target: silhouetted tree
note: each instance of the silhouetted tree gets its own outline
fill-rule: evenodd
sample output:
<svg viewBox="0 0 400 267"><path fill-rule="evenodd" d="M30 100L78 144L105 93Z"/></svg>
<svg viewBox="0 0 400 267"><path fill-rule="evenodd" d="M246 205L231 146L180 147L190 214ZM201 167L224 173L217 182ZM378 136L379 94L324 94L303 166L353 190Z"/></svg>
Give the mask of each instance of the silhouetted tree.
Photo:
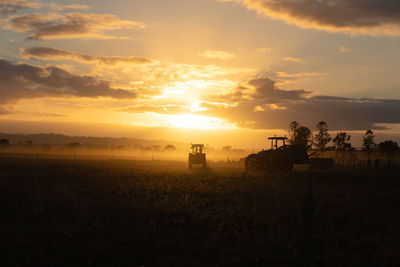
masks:
<svg viewBox="0 0 400 267"><path fill-rule="evenodd" d="M350 150L352 147L350 142L351 136L345 132L339 132L341 133L337 133L336 137L332 140L335 145L335 149L344 151L345 150Z"/></svg>
<svg viewBox="0 0 400 267"><path fill-rule="evenodd" d="M176 147L174 145L168 144L170 145L166 145L164 148L164 150L171 152L176 150Z"/></svg>
<svg viewBox="0 0 400 267"><path fill-rule="evenodd" d="M314 143L315 146L320 149L325 149L327 144L332 140L328 131L328 126L326 122L322 121L320 121L316 126L316 127L318 131L313 137Z"/></svg>
<svg viewBox="0 0 400 267"><path fill-rule="evenodd" d="M223 151L227 152L228 150L228 152L232 150L232 146L225 146L222 148L222 152Z"/></svg>
<svg viewBox="0 0 400 267"><path fill-rule="evenodd" d="M394 157L394 153L400 151L400 149L397 143L391 140L385 140L385 141L380 143L378 146L379 150L384 154L392 157L393 155Z"/></svg>
<svg viewBox="0 0 400 267"><path fill-rule="evenodd" d="M10 142L6 139L0 139L0 147L6 147L10 146Z"/></svg>
<svg viewBox="0 0 400 267"><path fill-rule="evenodd" d="M295 140L296 131L301 125L296 121L294 121L290 123L289 126L288 133L289 131L289 143L294 144Z"/></svg>
<svg viewBox="0 0 400 267"><path fill-rule="evenodd" d="M67 147L71 148L75 148L80 147L81 144L78 142L74 142L67 144Z"/></svg>
<svg viewBox="0 0 400 267"><path fill-rule="evenodd" d="M293 145L301 145L306 146L308 147L311 142L311 130L308 128L304 126L299 126L295 131L295 136L294 140Z"/></svg>
<svg viewBox="0 0 400 267"><path fill-rule="evenodd" d="M26 140L24 144L26 146L33 146L33 141L31 140Z"/></svg>
<svg viewBox="0 0 400 267"><path fill-rule="evenodd" d="M311 141L311 133L310 129L304 126L302 126L296 121L294 121L289 124L289 130L288 128L289 136L289 143L293 145L301 145L308 146Z"/></svg>
<svg viewBox="0 0 400 267"><path fill-rule="evenodd" d="M364 135L363 138L363 143L362 150L368 152L368 156L370 152L375 149L376 145L375 140L375 135L374 135L372 130L368 129Z"/></svg>

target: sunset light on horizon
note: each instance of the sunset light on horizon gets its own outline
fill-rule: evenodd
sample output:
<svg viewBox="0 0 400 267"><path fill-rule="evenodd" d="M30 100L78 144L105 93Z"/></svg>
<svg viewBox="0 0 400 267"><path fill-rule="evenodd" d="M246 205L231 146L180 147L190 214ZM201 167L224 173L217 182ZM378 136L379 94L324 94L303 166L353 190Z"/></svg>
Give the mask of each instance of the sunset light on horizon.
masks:
<svg viewBox="0 0 400 267"><path fill-rule="evenodd" d="M374 8L372 4L358 1L346 4L341 1L312 1L305 4L301 1L227 0L116 1L78 1L14 1L2 0L0 4L2 16L1 20L0 79L0 121L49 123L53 121L71 123L97 123L146 127L164 127L192 129L251 130L286 130L290 122L296 120L312 129L321 120L327 121L330 130L364 131L374 129L395 138L400 136L398 129L400 109L398 72L400 59L400 23L383 7L373 17ZM323 14L343 14L340 20ZM34 132L35 128L24 127L21 132ZM101 136L107 133L93 131L93 135ZM0 131L8 132L3 126Z"/></svg>

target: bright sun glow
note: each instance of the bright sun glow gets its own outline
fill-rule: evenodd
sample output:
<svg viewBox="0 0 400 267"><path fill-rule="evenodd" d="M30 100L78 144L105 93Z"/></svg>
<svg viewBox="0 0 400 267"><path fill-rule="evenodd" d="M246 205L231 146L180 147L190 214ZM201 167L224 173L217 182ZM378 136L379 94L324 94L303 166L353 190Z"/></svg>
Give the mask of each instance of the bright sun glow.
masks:
<svg viewBox="0 0 400 267"><path fill-rule="evenodd" d="M173 115L168 119L167 124L169 126L179 128L205 129L232 129L236 128L236 126L225 121L219 118L203 116L198 115L186 114L180 115Z"/></svg>

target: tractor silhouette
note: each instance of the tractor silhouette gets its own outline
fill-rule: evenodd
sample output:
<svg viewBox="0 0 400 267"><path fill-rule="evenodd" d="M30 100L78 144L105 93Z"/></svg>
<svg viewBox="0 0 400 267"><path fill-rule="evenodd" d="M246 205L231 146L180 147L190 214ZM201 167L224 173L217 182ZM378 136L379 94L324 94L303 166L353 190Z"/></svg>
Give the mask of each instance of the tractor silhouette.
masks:
<svg viewBox="0 0 400 267"><path fill-rule="evenodd" d="M206 154L202 152L204 145L205 144L192 144L191 147L192 151L193 152L189 153L188 160L188 165L189 169L191 169L193 164L201 164L203 168L206 168Z"/></svg>
<svg viewBox="0 0 400 267"><path fill-rule="evenodd" d="M287 140L287 137L271 137L267 139L271 141L271 150L263 150L255 154L251 154L246 157L245 162L245 166L246 170L265 170L274 171L279 170L290 171L294 164L302 164L309 163L309 156L307 152L306 147L301 145L286 145L285 140ZM278 141L282 142L283 145L278 147Z"/></svg>

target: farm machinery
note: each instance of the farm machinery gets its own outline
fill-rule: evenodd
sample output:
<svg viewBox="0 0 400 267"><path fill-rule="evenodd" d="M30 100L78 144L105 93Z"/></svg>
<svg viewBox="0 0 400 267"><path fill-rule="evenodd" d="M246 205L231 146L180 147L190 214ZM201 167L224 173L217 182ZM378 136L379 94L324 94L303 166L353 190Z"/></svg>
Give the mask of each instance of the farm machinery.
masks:
<svg viewBox="0 0 400 267"><path fill-rule="evenodd" d="M293 164L304 164L309 163L309 156L307 150L305 146L297 145L288 145L284 142L288 137L271 137L267 139L271 141L271 149L267 150L263 150L255 154L249 154L245 160L245 166L246 170L268 170L272 171L279 170L284 170L288 171L292 169ZM283 144L280 146L278 146L278 142Z"/></svg>
<svg viewBox="0 0 400 267"><path fill-rule="evenodd" d="M188 165L189 169L191 169L193 164L201 164L203 168L206 168L206 155L203 151L204 144L192 144L191 147L192 152L190 154L189 152L188 161Z"/></svg>

